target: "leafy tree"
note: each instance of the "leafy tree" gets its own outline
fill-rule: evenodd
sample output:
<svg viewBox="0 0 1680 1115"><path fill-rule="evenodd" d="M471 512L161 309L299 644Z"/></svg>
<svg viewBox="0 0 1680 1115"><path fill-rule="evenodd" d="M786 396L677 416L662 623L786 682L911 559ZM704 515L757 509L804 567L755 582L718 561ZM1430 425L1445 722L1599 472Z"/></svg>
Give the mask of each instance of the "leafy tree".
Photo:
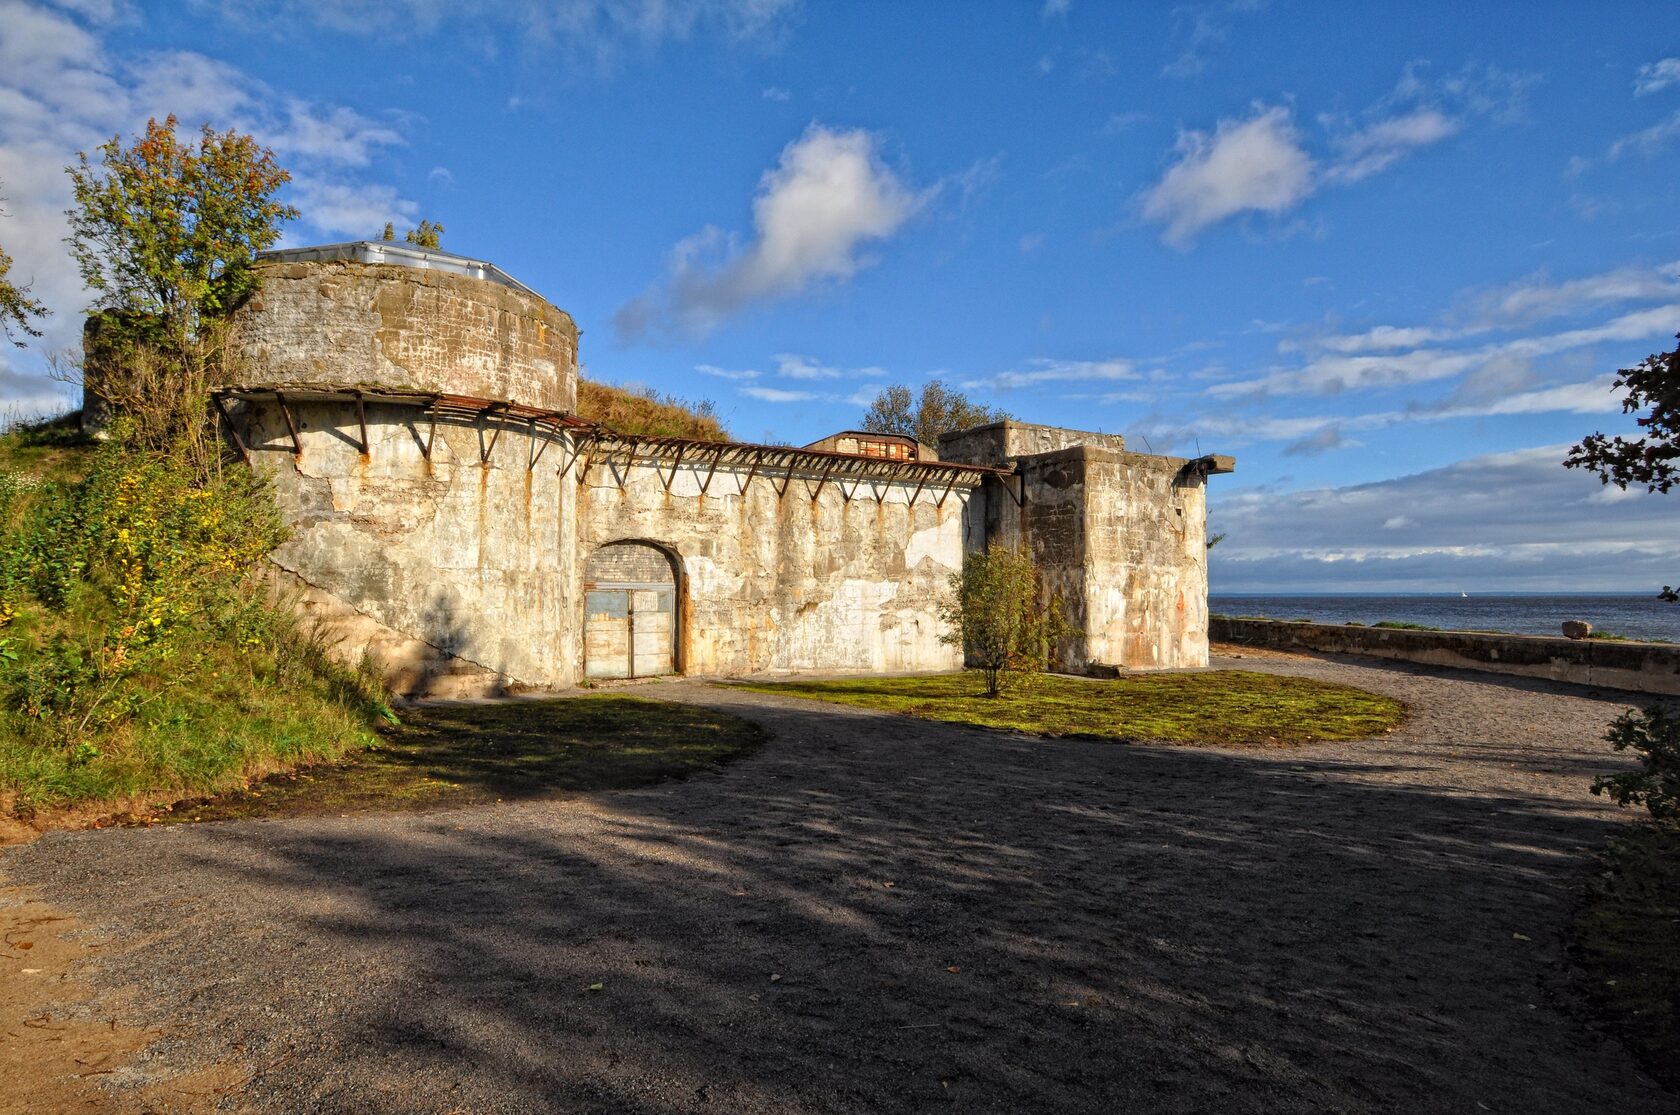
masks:
<svg viewBox="0 0 1680 1115"><path fill-rule="evenodd" d="M912 436L923 444L937 447L939 436L1010 418L1004 410L984 407L936 379L923 386L919 400L907 386L892 385L879 392L866 414L861 426L868 431Z"/></svg>
<svg viewBox="0 0 1680 1115"><path fill-rule="evenodd" d="M961 573L950 575L950 595L940 606L939 615L949 628L940 641L963 648L966 661L985 673L987 697L1000 697L1009 676L1045 672L1057 641L1078 633L1063 615L1059 600L1043 594L1039 572L1029 553L994 543L987 551L966 556Z"/></svg>
<svg viewBox="0 0 1680 1115"><path fill-rule="evenodd" d="M418 226L405 234L405 241L418 247L432 249L439 249L441 236L445 231L444 226L430 221L426 219L422 219Z"/></svg>
<svg viewBox="0 0 1680 1115"><path fill-rule="evenodd" d="M394 224L388 221L384 226L381 239L386 242L393 242L395 238Z"/></svg>
<svg viewBox="0 0 1680 1115"><path fill-rule="evenodd" d="M39 337L42 333L31 325L30 319L43 316L48 312L43 303L29 297L30 285L18 286L8 278L13 262L10 256L0 247L0 331L17 347L24 347L26 342L14 335L14 330L26 336Z"/></svg>
<svg viewBox="0 0 1680 1115"><path fill-rule="evenodd" d="M14 330L26 336L40 337L40 331L32 326L31 318L43 316L48 312L42 303L29 297L30 286L18 286L8 278L13 261L10 256L0 247L0 330L17 347L24 347L26 342L15 335Z"/></svg>
<svg viewBox="0 0 1680 1115"><path fill-rule="evenodd" d="M299 214L273 196L290 176L253 137L203 127L197 142L178 140L174 115L160 125L154 118L130 148L117 135L99 148L97 165L83 152L69 169L76 207L68 211L71 249L87 286L98 294L89 325L83 374L90 393L130 419L127 435L141 447L185 452L205 464L220 452L208 435L207 390L226 375L224 344L227 317L256 287L255 255L278 241L280 223Z"/></svg>
<svg viewBox="0 0 1680 1115"><path fill-rule="evenodd" d="M96 309L143 316L153 323L153 339L178 359L192 359L210 324L227 316L256 286L254 255L278 241L280 222L298 217L297 209L277 201L273 195L291 177L252 136L217 132L204 124L198 142L181 142L176 135L177 120L172 114L161 125L153 118L131 147L124 148L119 135L100 147L97 166L84 151L69 170L76 207L68 211L71 250L87 286L97 294Z"/></svg>
<svg viewBox="0 0 1680 1115"><path fill-rule="evenodd" d="M1665 493L1680 480L1680 345L1673 351L1651 355L1636 367L1619 371L1614 386L1627 392L1622 405L1624 413L1646 412L1636 421L1648 434L1633 440L1593 433L1574 446L1563 464L1570 468L1585 468L1598 475L1604 484L1614 484L1625 490L1631 484L1645 484L1650 492Z"/></svg>
<svg viewBox="0 0 1680 1115"><path fill-rule="evenodd" d="M1631 749L1640 754L1641 770L1599 777L1592 785L1593 794L1606 794L1619 805L1644 805L1657 823L1680 827L1680 720L1660 706L1653 706L1642 712L1626 711L1612 723L1605 737L1617 751Z"/></svg>

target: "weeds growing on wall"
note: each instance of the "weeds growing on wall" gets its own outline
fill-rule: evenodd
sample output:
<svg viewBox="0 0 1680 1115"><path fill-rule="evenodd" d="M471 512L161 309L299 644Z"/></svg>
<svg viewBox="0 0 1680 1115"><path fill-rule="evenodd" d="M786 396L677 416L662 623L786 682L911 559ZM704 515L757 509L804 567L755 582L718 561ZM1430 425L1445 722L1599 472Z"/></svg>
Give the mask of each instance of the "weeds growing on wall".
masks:
<svg viewBox="0 0 1680 1115"><path fill-rule="evenodd" d="M61 445L53 469L40 468L39 441L66 438L62 428L20 428L0 438L0 799L25 815L38 805L235 784L251 773L302 760L328 758L371 741L365 726L384 706L374 680L336 665L287 608L275 607L261 579L261 561L286 533L261 479L242 467L206 467L189 453L155 450L136 443L130 424L119 420L109 441L68 453L81 468L70 468Z"/></svg>

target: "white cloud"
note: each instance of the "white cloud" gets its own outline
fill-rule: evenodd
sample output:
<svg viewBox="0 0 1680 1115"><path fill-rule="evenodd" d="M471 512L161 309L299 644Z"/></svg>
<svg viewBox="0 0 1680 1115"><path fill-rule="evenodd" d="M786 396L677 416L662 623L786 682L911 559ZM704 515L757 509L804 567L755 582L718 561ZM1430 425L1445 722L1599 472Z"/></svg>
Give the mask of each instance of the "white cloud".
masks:
<svg viewBox="0 0 1680 1115"><path fill-rule="evenodd" d="M825 397L815 392L756 386L740 388L742 394L763 401L774 403L786 403L810 401Z"/></svg>
<svg viewBox="0 0 1680 1115"><path fill-rule="evenodd" d="M762 92L762 97L766 100L777 102L787 102L791 97L790 91L784 88L772 86L765 88Z"/></svg>
<svg viewBox="0 0 1680 1115"><path fill-rule="evenodd" d="M1041 19L1047 21L1056 17L1064 17L1069 13L1071 6L1071 0L1045 0L1041 13Z"/></svg>
<svg viewBox="0 0 1680 1115"><path fill-rule="evenodd" d="M418 204L402 197L393 187L383 184L357 184L319 179L311 176L294 176L293 183L298 209L308 214L308 223L312 229L330 236L339 235L354 238L375 237L386 222L397 224L412 223L419 219ZM296 240L290 233L286 238L288 244Z"/></svg>
<svg viewBox="0 0 1680 1115"><path fill-rule="evenodd" d="M1618 159L1630 151L1636 150L1642 155L1648 157L1658 153L1680 134L1680 109L1661 122L1617 139L1610 146L1607 153L1609 159Z"/></svg>
<svg viewBox="0 0 1680 1115"><path fill-rule="evenodd" d="M1657 267L1622 267L1595 275L1555 283L1537 279L1528 279L1477 294L1471 299L1471 316L1477 325L1489 328L1537 321L1549 317L1566 315L1605 304L1680 297L1680 261Z"/></svg>
<svg viewBox="0 0 1680 1115"><path fill-rule="evenodd" d="M1138 379L1139 375L1132 361L1121 358L1093 361L1040 358L1029 359L1025 368L1006 371L989 376L962 381L964 389L988 388L994 390L1008 390L1050 382L1107 382Z"/></svg>
<svg viewBox="0 0 1680 1115"><path fill-rule="evenodd" d="M1680 58L1665 58L1655 62L1642 65L1638 71L1634 88L1635 96L1645 96L1680 83Z"/></svg>
<svg viewBox="0 0 1680 1115"><path fill-rule="evenodd" d="M1305 151L1286 107L1259 107L1249 119L1221 119L1213 132L1181 131L1177 144L1178 160L1144 197L1143 217L1165 224L1164 240L1178 248L1187 248L1200 230L1239 213L1258 212L1277 215L1290 211L1314 191L1314 163Z"/></svg>
<svg viewBox="0 0 1680 1115"><path fill-rule="evenodd" d="M880 158L876 136L864 130L837 131L814 124L783 150L778 166L762 176L753 205L755 238L745 246L713 226L682 241L673 250L667 280L620 309L614 321L622 337L635 338L674 327L692 336L702 336L750 305L790 296L821 282L842 282L873 263L863 249L896 233L922 201Z"/></svg>
<svg viewBox="0 0 1680 1115"><path fill-rule="evenodd" d="M1461 123L1434 108L1420 108L1405 114L1378 121L1342 137L1336 142L1337 160L1325 171L1325 180L1337 184L1350 184L1389 168L1412 152L1445 139L1460 130Z"/></svg>
<svg viewBox="0 0 1680 1115"><path fill-rule="evenodd" d="M886 375L885 369L873 366L851 369L846 369L822 364L811 357L785 353L776 355L777 374L783 377L798 380L812 380L875 378Z"/></svg>
<svg viewBox="0 0 1680 1115"><path fill-rule="evenodd" d="M1471 458L1437 469L1374 483L1293 492L1231 491L1216 485L1210 493L1211 512L1227 540L1210 554L1214 592L1237 592L1260 587L1275 591L1359 588L1363 591L1514 589L1622 589L1673 580L1672 557L1680 543L1680 519L1662 498L1606 504L1596 478L1560 466L1568 446L1554 445Z"/></svg>
<svg viewBox="0 0 1680 1115"><path fill-rule="evenodd" d="M761 373L756 370L747 369L739 370L732 370L709 364L700 364L695 366L695 370L703 374L731 381L750 381L758 379Z"/></svg>

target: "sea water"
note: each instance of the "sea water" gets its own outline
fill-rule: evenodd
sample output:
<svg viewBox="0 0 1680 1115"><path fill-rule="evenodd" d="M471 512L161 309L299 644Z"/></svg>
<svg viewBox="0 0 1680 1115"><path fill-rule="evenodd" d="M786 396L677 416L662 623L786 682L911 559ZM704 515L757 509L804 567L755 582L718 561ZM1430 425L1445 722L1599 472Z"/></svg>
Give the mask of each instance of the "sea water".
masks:
<svg viewBox="0 0 1680 1115"><path fill-rule="evenodd" d="M1333 623L1397 621L1450 630L1482 630L1522 634L1561 635L1561 624L1567 620L1586 620L1598 631L1635 639L1657 639L1680 642L1680 604L1662 602L1650 594L1515 595L1330 594L1316 595L1234 595L1211 593L1209 599L1210 611L1218 614Z"/></svg>

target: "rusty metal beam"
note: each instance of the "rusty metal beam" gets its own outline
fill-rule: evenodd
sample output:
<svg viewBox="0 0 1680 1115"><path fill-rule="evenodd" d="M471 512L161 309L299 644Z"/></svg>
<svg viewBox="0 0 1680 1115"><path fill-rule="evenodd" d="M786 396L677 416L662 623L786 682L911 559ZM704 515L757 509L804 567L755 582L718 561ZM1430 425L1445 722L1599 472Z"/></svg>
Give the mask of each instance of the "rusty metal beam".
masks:
<svg viewBox="0 0 1680 1115"><path fill-rule="evenodd" d="M362 393L358 390L354 394L360 432L361 456L368 457L370 448Z"/></svg>
<svg viewBox="0 0 1680 1115"><path fill-rule="evenodd" d="M669 474L664 477L664 490L669 493L677 472L680 468L687 446L683 444L678 446L676 457Z"/></svg>
<svg viewBox="0 0 1680 1115"><path fill-rule="evenodd" d="M212 394L212 401L218 413L220 428L225 429L232 439L244 462L249 465L251 461L250 453L244 439L240 434L226 408L224 400L219 394Z"/></svg>
<svg viewBox="0 0 1680 1115"><path fill-rule="evenodd" d="M821 491L828 481L838 461L831 460L819 480L818 485L814 493L810 493L812 502L816 502L820 496ZM809 485L807 481L807 488L809 492Z"/></svg>
<svg viewBox="0 0 1680 1115"><path fill-rule="evenodd" d="M528 452L528 471L533 471L551 442L551 438L538 438L537 433L539 418L532 417L528 419L531 428L529 436L535 449L534 453Z"/></svg>
<svg viewBox="0 0 1680 1115"><path fill-rule="evenodd" d="M782 483L778 491L778 499L783 498L788 487L791 483L791 478L794 472L798 462L797 457L790 456L789 463Z"/></svg>
<svg viewBox="0 0 1680 1115"><path fill-rule="evenodd" d="M763 449L755 449L753 462L744 481L742 482L738 491L738 495L743 495L756 475L762 463Z"/></svg>
<svg viewBox="0 0 1680 1115"><path fill-rule="evenodd" d="M700 487L700 494L703 498L708 491L714 475L726 452L727 448L720 448L713 457L705 478Z"/></svg>
<svg viewBox="0 0 1680 1115"><path fill-rule="evenodd" d="M422 450L424 459L431 461L436 429L437 419L437 413L435 406L428 409L429 424L427 437Z"/></svg>
<svg viewBox="0 0 1680 1115"><path fill-rule="evenodd" d="M284 396L281 392L275 391L275 399L285 419L293 445L294 456L301 456L302 450L298 430Z"/></svg>
<svg viewBox="0 0 1680 1115"><path fill-rule="evenodd" d="M958 474L953 474L944 491L936 502L936 508L942 509L943 504L955 485Z"/></svg>

